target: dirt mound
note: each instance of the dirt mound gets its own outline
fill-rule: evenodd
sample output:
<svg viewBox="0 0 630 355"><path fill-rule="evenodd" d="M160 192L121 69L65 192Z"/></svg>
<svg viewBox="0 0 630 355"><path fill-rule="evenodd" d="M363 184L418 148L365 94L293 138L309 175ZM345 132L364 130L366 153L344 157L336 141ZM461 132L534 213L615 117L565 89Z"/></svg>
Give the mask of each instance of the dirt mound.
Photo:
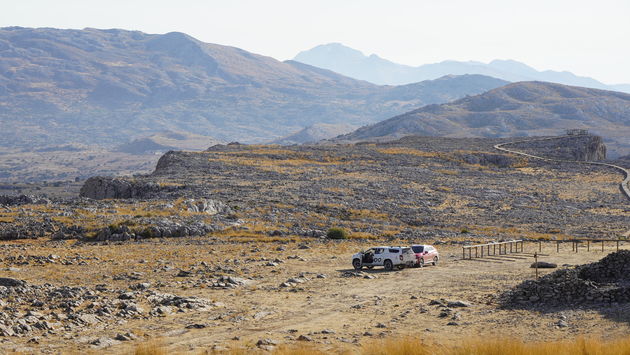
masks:
<svg viewBox="0 0 630 355"><path fill-rule="evenodd" d="M623 303L630 302L630 251L624 250L610 254L598 262L579 266L573 269L565 269L556 271L537 280L527 280L501 296L501 302L504 307L513 308L522 308L546 306L556 307L561 306L586 305L596 305L610 303Z"/></svg>

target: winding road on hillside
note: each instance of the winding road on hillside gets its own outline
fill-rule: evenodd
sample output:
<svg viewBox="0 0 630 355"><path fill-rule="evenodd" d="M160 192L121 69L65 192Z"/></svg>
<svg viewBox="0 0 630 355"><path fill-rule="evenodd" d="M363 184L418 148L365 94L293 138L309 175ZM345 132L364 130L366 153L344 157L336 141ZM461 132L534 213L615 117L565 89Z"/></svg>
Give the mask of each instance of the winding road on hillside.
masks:
<svg viewBox="0 0 630 355"><path fill-rule="evenodd" d="M540 138L532 139L508 142L494 145L494 148L500 151L523 156L530 158L551 162L582 164L595 165L613 168L620 171L624 174L625 178L620 184L621 191L630 201L630 171L627 169L620 166L608 163L585 161L566 160L560 159L547 158L526 153L506 148L504 146L521 143L525 143L537 141L552 140L570 137L574 137L575 136L561 135L563 136ZM630 237L630 230L622 234L624 237Z"/></svg>

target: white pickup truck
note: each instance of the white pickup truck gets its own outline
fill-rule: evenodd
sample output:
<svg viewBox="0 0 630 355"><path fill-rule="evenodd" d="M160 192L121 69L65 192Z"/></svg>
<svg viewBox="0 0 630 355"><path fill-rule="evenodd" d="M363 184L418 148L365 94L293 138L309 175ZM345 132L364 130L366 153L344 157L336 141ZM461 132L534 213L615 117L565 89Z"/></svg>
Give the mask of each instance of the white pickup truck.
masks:
<svg viewBox="0 0 630 355"><path fill-rule="evenodd" d="M352 264L355 270L361 270L364 266L370 269L376 266L383 266L387 270L393 270L395 266L401 269L407 266L413 266L416 262L416 258L415 254L410 247L378 246L380 247L374 247L361 252L357 253L352 256Z"/></svg>

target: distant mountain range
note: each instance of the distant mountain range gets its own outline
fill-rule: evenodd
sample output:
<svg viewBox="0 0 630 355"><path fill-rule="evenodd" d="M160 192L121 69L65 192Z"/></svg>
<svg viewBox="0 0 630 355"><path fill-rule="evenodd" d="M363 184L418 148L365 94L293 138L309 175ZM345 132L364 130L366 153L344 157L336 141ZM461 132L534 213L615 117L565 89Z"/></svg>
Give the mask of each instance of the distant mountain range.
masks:
<svg viewBox="0 0 630 355"><path fill-rule="evenodd" d="M555 135L569 128L582 128L603 136L607 141L609 156L613 158L630 153L630 94L542 82L519 82L500 87L479 95L467 97L450 103L429 105L375 124L363 127L351 133L338 137L335 141L368 141L393 139L408 135L417 135L463 137L471 136L484 137L504 137L546 135Z"/></svg>
<svg viewBox="0 0 630 355"><path fill-rule="evenodd" d="M213 138L220 141L263 142L283 137L315 124L343 124L359 126L376 122L427 104L446 102L469 95L473 95L504 85L506 81L479 75L452 76L401 86L380 86L294 61L282 62L233 47L204 43L182 33L175 32L159 35L134 31L89 29L73 30L10 27L0 29L0 129L3 134L0 146L27 148L74 143L94 144L111 148L164 131L186 132ZM132 152L162 148L156 145L166 145L146 140L118 148Z"/></svg>
<svg viewBox="0 0 630 355"><path fill-rule="evenodd" d="M490 76L512 82L525 81L544 81L570 85L626 92L630 93L630 84L607 85L591 78L578 76L566 71L538 71L522 63L512 60L495 60L487 64L474 61L463 62L457 61L446 61L438 63L418 66L409 66L395 63L382 58L374 54L367 56L361 52L338 43L332 43L318 46L306 51L300 52L293 60L333 71L354 78L377 84L398 85L434 79L446 75L478 74Z"/></svg>

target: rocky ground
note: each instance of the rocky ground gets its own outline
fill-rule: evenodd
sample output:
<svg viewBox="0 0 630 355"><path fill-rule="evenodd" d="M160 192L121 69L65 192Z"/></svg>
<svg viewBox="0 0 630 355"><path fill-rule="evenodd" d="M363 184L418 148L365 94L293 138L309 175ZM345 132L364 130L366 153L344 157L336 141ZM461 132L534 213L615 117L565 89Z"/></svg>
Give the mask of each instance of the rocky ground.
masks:
<svg viewBox="0 0 630 355"><path fill-rule="evenodd" d="M628 286L630 266L630 251L623 250L610 254L596 263L583 265L572 269L561 270L546 276L539 280L529 280L503 295L503 302L506 307L529 308L553 307L558 308L574 308L578 306L596 307L602 304L624 304L630 302L630 290Z"/></svg>
<svg viewBox="0 0 630 355"><path fill-rule="evenodd" d="M441 235L445 238L457 237L463 229L478 234L480 238L494 239L498 234L522 237L561 234L587 237L611 237L627 230L628 206L626 197L618 193L621 177L615 170L597 167L544 162L503 154L494 150L493 145L506 140L409 137L392 143L326 146L270 146L224 145L212 147L206 152L171 152L161 157L153 174L132 179L91 179L83 186L82 195L93 198L196 198L217 199L231 206L246 228L263 229L281 236L299 236L320 235L330 226L341 226L365 237ZM576 137L575 141L559 141L556 145L602 158L601 150L606 151L600 140ZM546 146L537 151L542 154L556 152Z"/></svg>
<svg viewBox="0 0 630 355"><path fill-rule="evenodd" d="M498 295L535 276L530 266L538 243L526 243L524 253L474 260L460 260L461 248L455 245L437 245L442 257L440 265L389 272L378 269L356 272L350 268L350 255L372 244L364 241L319 242L315 241L234 243L228 239L189 238L90 244L68 241L7 241L0 250L0 264L4 278L0 279L0 290L3 312L0 321L0 348L6 351L36 352L83 351L100 349L121 352L154 339L174 351L206 350L244 347L268 349L276 344L311 343L323 349L345 347L353 349L374 339L411 334L437 343L480 336L517 336L525 340L557 340L582 334L614 338L626 335L630 329L627 320L630 310L627 304L605 303L598 306L513 309L504 308ZM599 249L574 253L566 243L557 254L554 243L544 243L541 258L569 271L574 265L597 260L615 249L613 244L607 245L604 253ZM554 271L540 270L543 275ZM409 242L396 240L392 244Z"/></svg>
<svg viewBox="0 0 630 355"><path fill-rule="evenodd" d="M417 333L438 341L481 334L501 335L504 329L525 339L560 339L569 334L592 334L597 328L610 337L628 333L626 304L609 302L598 306L542 309L505 307L499 296L533 276L530 266L537 243L529 242L523 254L471 261L459 261L462 244L519 238L530 241L590 237L616 237L629 229L630 204L619 192L620 175L612 169L574 164L556 164L499 153L491 147L506 140L409 137L390 143L325 146L254 146L234 144L215 146L204 152L172 152L161 157L153 174L126 178L91 178L81 187L82 198L53 193L45 196L0 196L0 308L0 348L7 351L46 352L99 348L126 349L146 340L160 338L170 349L183 350L240 347L268 348L280 343L312 342L324 347L355 346L373 338ZM356 272L350 269L350 255L374 244L404 245L412 243L434 243L443 255L440 266L386 273L378 270ZM574 253L568 244L555 254L555 243L544 243L543 259L566 268L603 257L600 251ZM574 143L578 151L594 157L603 150L599 143L561 140L563 152ZM344 241L327 240L325 234L330 226L347 229L352 239ZM532 149L541 155L559 151L558 147L536 145L522 149ZM529 300L532 293L517 296Z"/></svg>

